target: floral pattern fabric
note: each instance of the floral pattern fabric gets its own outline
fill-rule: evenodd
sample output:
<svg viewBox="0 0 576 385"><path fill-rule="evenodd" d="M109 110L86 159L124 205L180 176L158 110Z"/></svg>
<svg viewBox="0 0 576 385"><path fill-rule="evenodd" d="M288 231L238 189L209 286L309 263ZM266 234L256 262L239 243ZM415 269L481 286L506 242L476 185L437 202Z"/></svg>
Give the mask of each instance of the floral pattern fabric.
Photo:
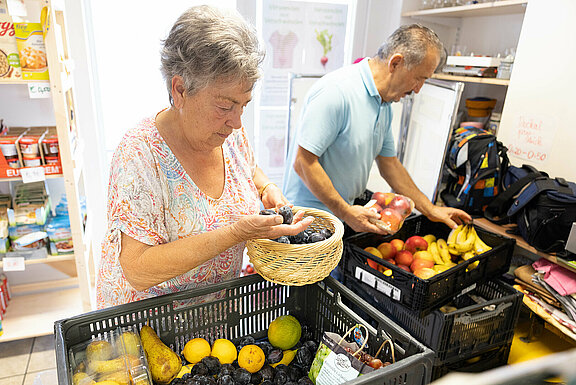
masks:
<svg viewBox="0 0 576 385"><path fill-rule="evenodd" d="M111 163L107 213L108 217L108 226L102 246L102 255L98 274L96 298L99 309L231 279L240 275L244 247L244 243L239 244L186 273L143 291L137 291L126 280L119 262L121 247L121 232L147 245L159 245L222 227L237 221L239 216L257 214L259 209L258 193L253 181L254 172L256 167L252 151L243 128L234 131L222 145L225 165L225 186L221 197L217 199L207 196L193 182L157 130L154 117L143 120L137 127L128 131L117 148Z"/></svg>

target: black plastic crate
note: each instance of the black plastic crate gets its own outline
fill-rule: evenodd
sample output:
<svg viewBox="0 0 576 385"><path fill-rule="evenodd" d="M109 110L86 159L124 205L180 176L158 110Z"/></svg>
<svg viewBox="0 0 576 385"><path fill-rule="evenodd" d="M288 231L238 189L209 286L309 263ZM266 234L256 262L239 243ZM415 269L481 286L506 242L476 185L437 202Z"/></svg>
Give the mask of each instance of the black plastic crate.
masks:
<svg viewBox="0 0 576 385"><path fill-rule="evenodd" d="M451 372L478 373L506 365L508 360L511 348L512 340L495 347L468 356L462 357L454 361L445 363L434 367L432 375L432 382L443 376Z"/></svg>
<svg viewBox="0 0 576 385"><path fill-rule="evenodd" d="M316 341L320 341L323 331L331 331L344 335L349 328L358 323L366 325L370 333L368 352L373 355L383 342L389 338L394 342L396 363L362 376L346 384L411 384L422 385L430 382L434 353L391 320L383 315L339 282L330 277L315 284L303 286L284 286L266 281L257 274L217 284L122 305L85 314L55 322L57 371L59 384L72 384L72 375L68 355L69 347L113 331L118 327L134 325L139 328L148 322L164 343L176 352L180 352L187 341L196 337L202 337L211 342L218 338L226 338L235 342L248 334L258 339L266 337L269 323L279 315L292 314L304 325L310 327ZM363 319L343 303L353 303L363 310L363 315L371 319ZM388 358L381 354L383 360Z"/></svg>
<svg viewBox="0 0 576 385"><path fill-rule="evenodd" d="M407 219L399 232L390 236L384 236L372 233L362 233L349 237L344 243L344 253L339 265L342 274L357 280L358 284L372 287L396 301L413 310L417 310L421 316L425 315L449 302L453 297L474 284L479 284L508 272L516 240L489 232L475 226L477 233L486 244L492 247L492 249L430 278L425 280L363 250L369 246L377 247L381 242L387 242L395 238L399 238L405 241L409 236L432 234L439 238L447 239L450 229L442 223L431 222L424 216L420 215L415 217ZM393 270L392 277L385 275L369 266L366 262L368 258ZM470 271L466 269L475 261L479 261L478 266Z"/></svg>
<svg viewBox="0 0 576 385"><path fill-rule="evenodd" d="M409 309L370 287L356 285L356 282L345 277L345 284L364 299L398 324L424 344L435 351L435 366L456 358L480 352L508 341L514 335L514 328L517 322L522 303L522 294L506 283L496 280L485 282L469 292L456 298L451 302L459 309L446 314L439 310L435 310L426 316L422 317L415 311ZM480 304L474 302L470 294L479 297L487 301Z"/></svg>

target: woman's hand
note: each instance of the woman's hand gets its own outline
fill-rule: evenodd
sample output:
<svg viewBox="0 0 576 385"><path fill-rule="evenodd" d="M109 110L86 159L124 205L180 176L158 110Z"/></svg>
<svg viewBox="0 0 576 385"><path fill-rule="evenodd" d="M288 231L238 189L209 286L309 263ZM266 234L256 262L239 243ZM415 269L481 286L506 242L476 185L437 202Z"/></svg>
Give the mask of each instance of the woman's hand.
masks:
<svg viewBox="0 0 576 385"><path fill-rule="evenodd" d="M286 205L292 206L284 196L279 187L272 183L268 184L262 192L261 200L263 204L264 208L269 209L282 207Z"/></svg>
<svg viewBox="0 0 576 385"><path fill-rule="evenodd" d="M309 217L303 218L305 212L301 211L294 216L292 224L283 224L283 217L280 215L256 215L244 216L237 222L231 225L233 234L238 239L238 243L252 239L275 239L283 235L295 235L306 229L313 221L314 217Z"/></svg>

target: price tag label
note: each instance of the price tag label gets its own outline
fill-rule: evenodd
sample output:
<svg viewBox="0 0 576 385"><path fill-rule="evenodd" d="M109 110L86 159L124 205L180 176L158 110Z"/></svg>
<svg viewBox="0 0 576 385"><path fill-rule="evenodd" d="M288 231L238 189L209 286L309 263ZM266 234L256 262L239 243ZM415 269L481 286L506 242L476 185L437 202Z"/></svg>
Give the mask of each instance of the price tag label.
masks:
<svg viewBox="0 0 576 385"><path fill-rule="evenodd" d="M22 177L22 179L24 183L28 183L40 181L44 181L46 179L45 175L45 171L43 167L26 167L20 169L20 173Z"/></svg>
<svg viewBox="0 0 576 385"><path fill-rule="evenodd" d="M25 269L25 261L24 257L4 257L2 261L3 261L3 270L6 271L24 271Z"/></svg>
<svg viewBox="0 0 576 385"><path fill-rule="evenodd" d="M28 87L29 97L34 99L35 98L50 98L51 96L51 91L50 84L48 83L28 83Z"/></svg>

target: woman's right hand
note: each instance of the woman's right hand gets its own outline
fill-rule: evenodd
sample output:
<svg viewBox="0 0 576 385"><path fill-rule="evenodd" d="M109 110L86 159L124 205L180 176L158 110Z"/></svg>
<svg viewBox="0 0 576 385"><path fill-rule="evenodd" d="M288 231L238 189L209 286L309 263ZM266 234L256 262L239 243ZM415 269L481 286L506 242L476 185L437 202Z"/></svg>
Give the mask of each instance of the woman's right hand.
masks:
<svg viewBox="0 0 576 385"><path fill-rule="evenodd" d="M238 222L231 225L232 231L235 237L241 242L253 239L275 239L283 235L295 235L303 231L313 222L314 218L310 217L303 218L305 212L301 211L294 216L292 224L283 224L283 217L280 215L251 215L241 217Z"/></svg>

